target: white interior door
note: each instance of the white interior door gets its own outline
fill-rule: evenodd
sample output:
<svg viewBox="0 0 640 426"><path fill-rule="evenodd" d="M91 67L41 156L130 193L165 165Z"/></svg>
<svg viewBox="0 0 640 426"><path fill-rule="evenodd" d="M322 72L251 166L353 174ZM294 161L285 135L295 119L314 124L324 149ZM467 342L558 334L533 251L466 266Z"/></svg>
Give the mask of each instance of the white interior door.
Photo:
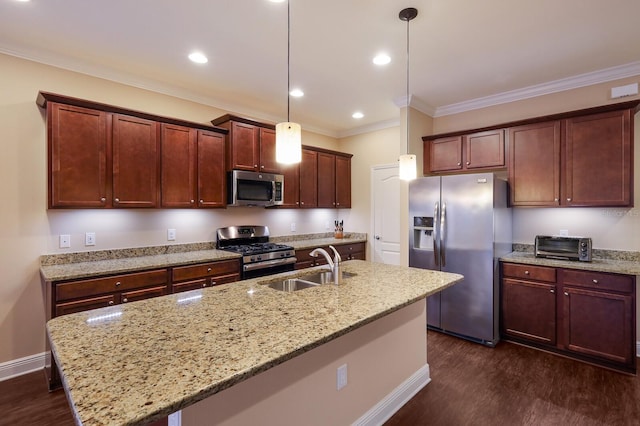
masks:
<svg viewBox="0 0 640 426"><path fill-rule="evenodd" d="M372 211L373 261L387 264L400 265L400 183L397 163L392 165L376 166L372 167Z"/></svg>

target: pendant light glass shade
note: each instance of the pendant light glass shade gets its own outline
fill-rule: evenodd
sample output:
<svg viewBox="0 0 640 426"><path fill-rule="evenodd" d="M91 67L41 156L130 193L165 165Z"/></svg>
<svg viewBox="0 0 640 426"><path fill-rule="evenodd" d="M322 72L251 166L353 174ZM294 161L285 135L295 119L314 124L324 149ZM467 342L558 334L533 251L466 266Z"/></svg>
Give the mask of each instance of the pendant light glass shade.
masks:
<svg viewBox="0 0 640 426"><path fill-rule="evenodd" d="M400 155L399 160L399 179L404 180L411 180L416 179L417 175L416 160L416 156L412 154L406 154L404 155Z"/></svg>
<svg viewBox="0 0 640 426"><path fill-rule="evenodd" d="M300 124L291 122L281 122L276 125L276 162L284 164L293 164L301 162L301 128Z"/></svg>

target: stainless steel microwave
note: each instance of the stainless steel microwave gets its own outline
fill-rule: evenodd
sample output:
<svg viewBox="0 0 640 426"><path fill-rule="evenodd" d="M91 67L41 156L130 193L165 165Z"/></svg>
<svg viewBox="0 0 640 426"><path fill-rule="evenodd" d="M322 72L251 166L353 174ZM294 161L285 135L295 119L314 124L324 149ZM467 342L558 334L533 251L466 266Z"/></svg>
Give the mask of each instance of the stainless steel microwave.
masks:
<svg viewBox="0 0 640 426"><path fill-rule="evenodd" d="M591 238L581 237L547 236L539 235L535 237L535 257L552 258L565 260L584 261L588 262L592 261L592 243Z"/></svg>
<svg viewBox="0 0 640 426"><path fill-rule="evenodd" d="M283 204L284 188L284 175L278 174L234 170L228 173L228 182L227 186L228 194L228 206L274 206Z"/></svg>

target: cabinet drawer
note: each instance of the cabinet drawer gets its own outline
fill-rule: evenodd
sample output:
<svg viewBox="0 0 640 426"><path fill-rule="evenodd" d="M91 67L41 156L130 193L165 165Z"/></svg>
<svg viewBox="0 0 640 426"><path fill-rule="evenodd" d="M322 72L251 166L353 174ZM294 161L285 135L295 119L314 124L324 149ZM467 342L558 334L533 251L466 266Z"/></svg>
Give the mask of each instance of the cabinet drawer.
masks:
<svg viewBox="0 0 640 426"><path fill-rule="evenodd" d="M132 302L161 296L168 294L168 286L164 286L155 287L132 291L122 292L121 299L122 303Z"/></svg>
<svg viewBox="0 0 640 426"><path fill-rule="evenodd" d="M57 304L55 306L55 317L59 316L69 314L85 311L110 306L115 304L115 295L109 295L76 301Z"/></svg>
<svg viewBox="0 0 640 426"><path fill-rule="evenodd" d="M210 262L206 263L172 268L172 281L177 282L197 279L214 275L222 275L234 273L239 273L240 268L238 260L229 260L227 261Z"/></svg>
<svg viewBox="0 0 640 426"><path fill-rule="evenodd" d="M562 284L597 289L608 290L627 293L633 293L635 285L634 277L628 275L610 274L595 272L566 269L562 269Z"/></svg>
<svg viewBox="0 0 640 426"><path fill-rule="evenodd" d="M162 284L167 284L168 273L166 269L119 275L109 277L76 281L56 285L56 301L60 301L101 294L125 290L137 289Z"/></svg>
<svg viewBox="0 0 640 426"><path fill-rule="evenodd" d="M503 276L506 277L535 280L539 281L556 282L556 269L551 267L517 264L507 263L503 263Z"/></svg>
<svg viewBox="0 0 640 426"><path fill-rule="evenodd" d="M343 256L358 252L363 252L364 250L364 244L362 243L353 243L351 244L347 244L339 245L335 246L337 251L339 252L341 256Z"/></svg>

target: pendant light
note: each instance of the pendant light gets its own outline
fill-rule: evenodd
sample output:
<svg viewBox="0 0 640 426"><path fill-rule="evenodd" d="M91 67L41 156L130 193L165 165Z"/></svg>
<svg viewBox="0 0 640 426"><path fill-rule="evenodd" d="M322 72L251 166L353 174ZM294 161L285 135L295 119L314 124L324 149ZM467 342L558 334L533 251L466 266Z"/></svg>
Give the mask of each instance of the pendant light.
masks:
<svg viewBox="0 0 640 426"><path fill-rule="evenodd" d="M276 124L276 162L284 164L294 164L301 162L301 128L300 124L291 122L290 119L290 20L290 1L287 1L287 94L287 121Z"/></svg>
<svg viewBox="0 0 640 426"><path fill-rule="evenodd" d="M406 84L406 149L406 154L399 156L399 179L407 181L415 179L417 175L416 166L416 156L409 153L409 117L410 113L409 109L410 105L409 86L409 22L417 16L418 12L416 8L405 8L399 12L399 19L407 22L407 33L406 37L407 53Z"/></svg>

